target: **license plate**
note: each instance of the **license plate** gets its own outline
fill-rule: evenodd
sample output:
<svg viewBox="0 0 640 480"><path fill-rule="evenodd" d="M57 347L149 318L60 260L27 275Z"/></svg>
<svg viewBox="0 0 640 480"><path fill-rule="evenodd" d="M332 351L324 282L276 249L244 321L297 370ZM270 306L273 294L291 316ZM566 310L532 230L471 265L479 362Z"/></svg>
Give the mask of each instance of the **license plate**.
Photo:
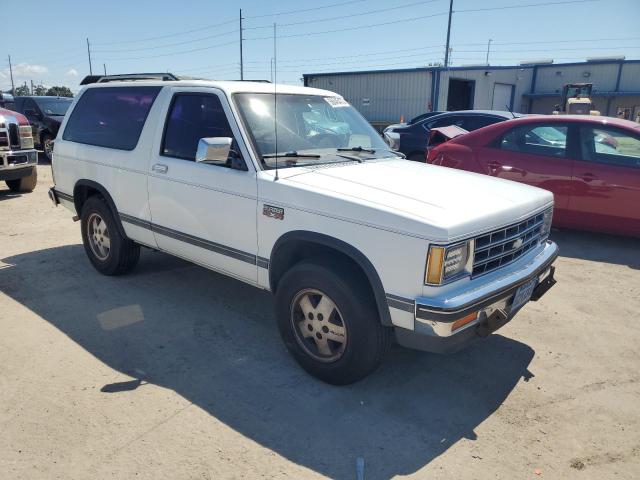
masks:
<svg viewBox="0 0 640 480"><path fill-rule="evenodd" d="M523 285L519 287L514 296L511 308L512 311L519 308L527 302L530 298L537 283L538 278L534 278L529 281Z"/></svg>

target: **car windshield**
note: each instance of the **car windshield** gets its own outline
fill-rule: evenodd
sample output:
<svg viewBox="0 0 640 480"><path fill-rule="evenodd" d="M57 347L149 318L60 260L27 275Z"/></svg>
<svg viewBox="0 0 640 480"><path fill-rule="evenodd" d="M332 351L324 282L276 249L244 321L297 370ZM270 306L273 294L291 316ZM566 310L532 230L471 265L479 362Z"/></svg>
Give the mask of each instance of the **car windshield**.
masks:
<svg viewBox="0 0 640 480"><path fill-rule="evenodd" d="M256 151L267 169L275 168L276 162L275 153L279 155L278 168L337 162L348 160L360 161L393 155L379 135L361 115L341 97L330 97L317 95L277 94L277 109L274 113L274 94L268 93L236 93L235 98L243 119L249 131ZM277 121L273 120L277 113Z"/></svg>
<svg viewBox="0 0 640 480"><path fill-rule="evenodd" d="M52 99L44 98L37 98L33 100L35 100L39 107L45 115L55 115L64 116L72 102L72 98L56 98Z"/></svg>

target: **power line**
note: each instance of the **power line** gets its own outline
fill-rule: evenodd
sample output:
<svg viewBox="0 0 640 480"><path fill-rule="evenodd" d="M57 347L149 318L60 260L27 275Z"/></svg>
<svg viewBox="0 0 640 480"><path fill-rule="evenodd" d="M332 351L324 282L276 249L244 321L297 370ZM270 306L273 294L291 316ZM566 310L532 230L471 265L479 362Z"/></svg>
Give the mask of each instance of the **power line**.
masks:
<svg viewBox="0 0 640 480"><path fill-rule="evenodd" d="M350 0L326 5L303 9L293 10L275 13L264 14L245 17L244 18L248 19L257 18L261 18L275 16L282 16L291 14L308 12L322 9L363 2L364 0Z"/></svg>
<svg viewBox="0 0 640 480"><path fill-rule="evenodd" d="M169 34L158 36L135 39L125 40L114 42L98 43L94 45L103 46L123 44L143 42L173 37L175 36L184 35L217 27L237 22L233 19L215 24L213 24L198 28Z"/></svg>
<svg viewBox="0 0 640 480"><path fill-rule="evenodd" d="M552 6L559 5L578 4L599 1L601 0L568 0L564 1L559 1L539 3L528 4L520 5L514 5L495 7L490 7L474 9L454 10L454 13L464 13L477 12L490 11L512 9L533 7L542 6Z"/></svg>
<svg viewBox="0 0 640 480"><path fill-rule="evenodd" d="M349 19L356 17L391 11L437 2L443 0L423 0L421 1L415 2L408 4L391 7L352 14L348 14L348 16L343 15L319 19L313 20L307 20L289 23L278 24L278 27L287 27L307 24L314 23L318 23L336 20L342 20ZM269 25L262 26L245 27L245 30L266 29L273 27Z"/></svg>
<svg viewBox="0 0 640 480"><path fill-rule="evenodd" d="M359 26L330 30L303 33L297 34L279 35L278 38L288 38L308 36L347 31L364 29L400 23L408 22L441 16L449 14L446 12L440 12L440 13L397 20L374 24L370 24ZM266 37L259 37L247 38L244 40L254 40L273 39L271 35Z"/></svg>
<svg viewBox="0 0 640 480"><path fill-rule="evenodd" d="M191 53L213 49L238 43L238 40L233 40L233 41L200 48L180 51L161 54L149 56L135 57L129 57L107 58L101 58L101 60L114 61L139 60L144 59L157 58L175 55L179 55L187 53Z"/></svg>
<svg viewBox="0 0 640 480"><path fill-rule="evenodd" d="M223 32L208 36L190 40L166 44L147 47L132 48L112 50L93 50L94 53L110 53L131 52L138 51L151 50L194 43L215 38L226 35L234 34L238 32L238 29L234 29L234 30Z"/></svg>

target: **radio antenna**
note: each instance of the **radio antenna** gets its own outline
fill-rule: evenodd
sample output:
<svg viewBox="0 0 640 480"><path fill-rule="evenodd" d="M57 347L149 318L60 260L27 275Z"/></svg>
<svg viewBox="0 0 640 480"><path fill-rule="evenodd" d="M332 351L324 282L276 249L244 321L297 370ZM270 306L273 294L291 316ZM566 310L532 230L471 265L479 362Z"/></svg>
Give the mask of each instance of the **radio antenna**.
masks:
<svg viewBox="0 0 640 480"><path fill-rule="evenodd" d="M275 181L279 180L278 171L278 147L277 124L277 59L276 32L276 22L273 25L273 48L274 52L273 65L274 96L274 130L275 152Z"/></svg>

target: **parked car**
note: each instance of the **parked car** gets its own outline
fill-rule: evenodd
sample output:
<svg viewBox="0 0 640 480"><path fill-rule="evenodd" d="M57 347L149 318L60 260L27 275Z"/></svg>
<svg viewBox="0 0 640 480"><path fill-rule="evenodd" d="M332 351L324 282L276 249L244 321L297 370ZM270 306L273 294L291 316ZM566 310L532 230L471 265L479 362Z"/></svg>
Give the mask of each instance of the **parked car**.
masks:
<svg viewBox="0 0 640 480"><path fill-rule="evenodd" d="M325 381L337 384L352 383L376 369L393 337L404 346L437 352L453 351L491 333L509 321L530 299L536 300L553 285L557 246L548 240L553 201L552 194L542 189L400 159L356 110L334 92L302 87L252 82L133 80L136 75L102 79L83 88L62 125L52 161L55 185L49 192L54 203L63 205L79 218L85 251L94 267L106 276L128 273L137 264L141 245L166 252L275 293L276 320L286 347L305 370ZM277 88L277 112L273 107Z"/></svg>
<svg viewBox="0 0 640 480"><path fill-rule="evenodd" d="M640 125L630 121L606 117L580 115L576 116L535 116L508 121L457 137L430 150L427 162L511 180L546 189L554 193L555 199L554 226L640 236Z"/></svg>
<svg viewBox="0 0 640 480"><path fill-rule="evenodd" d="M2 92L0 90L0 108L3 108L9 110L14 110L14 99L13 95L9 94L10 93Z"/></svg>
<svg viewBox="0 0 640 480"><path fill-rule="evenodd" d="M37 153L34 147L31 129L27 118L20 114L0 107L0 181L5 181L10 190L16 192L26 192L31 191L35 188L37 181Z"/></svg>
<svg viewBox="0 0 640 480"><path fill-rule="evenodd" d="M33 137L38 147L44 151L46 157L50 162L52 157L53 143L65 114L72 102L72 98L45 96L16 96L14 102L14 109L28 118L33 130Z"/></svg>
<svg viewBox="0 0 640 480"><path fill-rule="evenodd" d="M436 115L439 115L446 112L438 111L431 112L427 112L417 116L413 118L408 122L399 123L395 124L388 125L383 131L383 136L386 131L392 131L397 128L404 128L408 126L414 124L432 117Z"/></svg>
<svg viewBox="0 0 640 480"><path fill-rule="evenodd" d="M511 119L521 114L513 114L509 112L474 110L467 111L457 111L442 113L406 126L388 127L383 133L386 142L393 149L402 153L410 160L424 162L429 136L430 128L455 125L468 131L472 131L485 126Z"/></svg>

